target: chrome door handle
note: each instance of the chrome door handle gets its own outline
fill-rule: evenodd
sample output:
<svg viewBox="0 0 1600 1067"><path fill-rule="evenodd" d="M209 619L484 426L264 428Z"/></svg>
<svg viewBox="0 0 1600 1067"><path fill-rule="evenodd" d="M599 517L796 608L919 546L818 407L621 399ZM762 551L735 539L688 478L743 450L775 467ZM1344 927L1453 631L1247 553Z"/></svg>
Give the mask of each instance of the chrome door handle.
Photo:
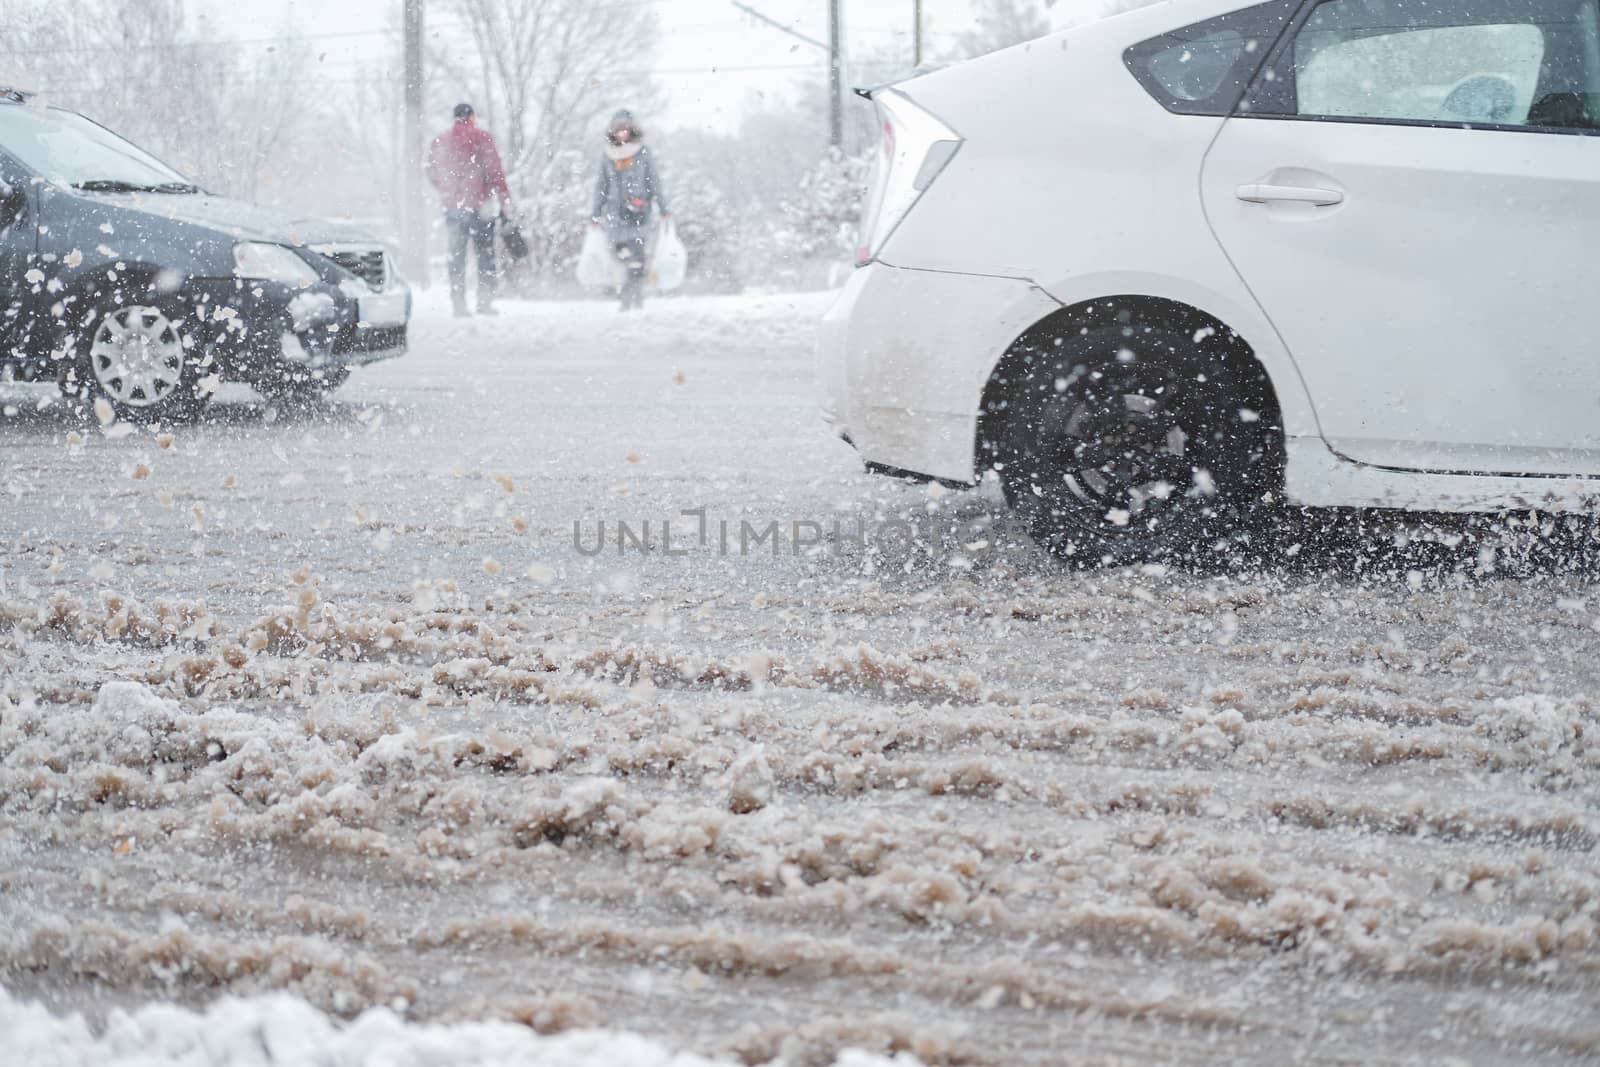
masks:
<svg viewBox="0 0 1600 1067"><path fill-rule="evenodd" d="M1334 206L1344 202L1345 196L1342 191L1323 188L1253 183L1239 186L1235 193L1239 200L1256 204L1279 203L1301 203L1316 206Z"/></svg>

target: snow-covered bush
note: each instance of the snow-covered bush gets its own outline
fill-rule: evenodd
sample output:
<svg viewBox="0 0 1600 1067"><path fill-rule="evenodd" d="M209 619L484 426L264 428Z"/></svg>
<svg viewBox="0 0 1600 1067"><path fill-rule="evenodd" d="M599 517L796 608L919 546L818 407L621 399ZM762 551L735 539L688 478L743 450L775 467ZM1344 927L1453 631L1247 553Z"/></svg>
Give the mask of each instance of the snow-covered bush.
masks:
<svg viewBox="0 0 1600 1067"><path fill-rule="evenodd" d="M780 254L802 258L843 258L852 256L856 249L869 165L866 155L850 156L831 148L820 162L801 179L794 196L783 204L779 248Z"/></svg>
<svg viewBox="0 0 1600 1067"><path fill-rule="evenodd" d="M685 287L689 291L735 292L740 289L750 265L743 243L741 220L724 191L701 169L675 161L670 170L664 169L665 188L679 235L688 251L689 271Z"/></svg>
<svg viewBox="0 0 1600 1067"><path fill-rule="evenodd" d="M511 182L517 201L518 217L529 246L529 257L511 271L510 284L518 288L543 289L552 284L571 280L590 215L596 160L574 149L557 153L547 164L512 175Z"/></svg>

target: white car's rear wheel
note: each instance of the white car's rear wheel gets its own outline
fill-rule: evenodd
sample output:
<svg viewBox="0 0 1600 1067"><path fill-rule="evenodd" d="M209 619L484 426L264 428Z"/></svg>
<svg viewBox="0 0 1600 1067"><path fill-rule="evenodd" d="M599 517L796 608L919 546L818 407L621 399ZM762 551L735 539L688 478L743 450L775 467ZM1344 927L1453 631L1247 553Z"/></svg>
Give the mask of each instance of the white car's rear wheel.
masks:
<svg viewBox="0 0 1600 1067"><path fill-rule="evenodd" d="M1197 358L1195 341L1181 332L1155 327L1108 326L1071 333L1060 345L1041 346L1013 377L1002 403L988 414L989 448L1007 498L1036 540L1055 554L1091 564L1157 559L1200 561L1227 547L1260 497L1258 475L1271 451L1271 428L1223 362Z"/></svg>

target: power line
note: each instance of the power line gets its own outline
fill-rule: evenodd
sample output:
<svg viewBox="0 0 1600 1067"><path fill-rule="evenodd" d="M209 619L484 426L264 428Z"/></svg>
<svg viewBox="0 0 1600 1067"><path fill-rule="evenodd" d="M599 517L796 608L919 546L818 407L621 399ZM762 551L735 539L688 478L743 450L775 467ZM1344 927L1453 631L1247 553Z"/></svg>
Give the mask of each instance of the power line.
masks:
<svg viewBox="0 0 1600 1067"><path fill-rule="evenodd" d="M0 57L74 55L201 49L225 45L271 45L374 38L401 38L401 31L395 27L378 29L302 34L286 34L237 38L227 37L210 40L131 46L125 44L13 49L0 49ZM585 9L589 11L653 7L690 0L608 0L590 5ZM674 33L715 29L731 31L742 24L719 22L667 27ZM858 25L850 27L851 36L868 32L904 35L907 31L894 27ZM953 36L946 33L932 33L923 36ZM428 36L438 36L437 28Z"/></svg>
<svg viewBox="0 0 1600 1067"><path fill-rule="evenodd" d="M22 49L0 49L0 56L56 55L158 50L168 48L178 49L213 46L220 44L242 45L261 44L266 45L344 39L379 37L399 38L403 35L400 28L390 28L306 34L283 34L241 38L227 37L204 41L130 47L125 45L86 46ZM673 3L691 2L689 0L605 0L605 2L586 5L584 10L588 12L664 6Z"/></svg>
<svg viewBox="0 0 1600 1067"><path fill-rule="evenodd" d="M609 70L608 74L621 75L712 76L739 73L801 71L817 72L827 69L827 60L821 59L803 64L760 64L719 66L713 65L670 68L631 68ZM371 77L354 76L318 77L313 84L343 86L380 83L394 73L378 71ZM46 85L29 90L45 95L66 97L76 93L104 89L104 85L86 85L80 82L58 87ZM229 86L253 88L281 84L281 79L261 76L229 80ZM171 84L166 81L116 79L116 86L141 89L162 87Z"/></svg>
<svg viewBox="0 0 1600 1067"><path fill-rule="evenodd" d="M81 46L0 50L0 56L23 56L118 53L168 50L188 50L214 47L220 44L237 45L266 44L280 44L381 36L398 36L397 30L370 30L328 33L249 38L223 38L218 40L169 43L136 46L118 45L96 46Z"/></svg>

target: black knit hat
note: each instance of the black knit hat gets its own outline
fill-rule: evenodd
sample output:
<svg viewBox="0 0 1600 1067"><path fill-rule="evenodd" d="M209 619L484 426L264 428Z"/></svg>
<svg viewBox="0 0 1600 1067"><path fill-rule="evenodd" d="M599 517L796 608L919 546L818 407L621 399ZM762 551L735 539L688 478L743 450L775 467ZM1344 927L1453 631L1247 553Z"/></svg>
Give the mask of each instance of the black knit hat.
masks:
<svg viewBox="0 0 1600 1067"><path fill-rule="evenodd" d="M624 129L628 130L630 138L635 141L643 140L644 132L629 109L620 109L612 117L607 126L605 133L606 139L613 144L619 143L617 134Z"/></svg>
<svg viewBox="0 0 1600 1067"><path fill-rule="evenodd" d="M471 104L463 102L456 105L453 111L453 115L456 120L462 120L474 116L475 112Z"/></svg>

